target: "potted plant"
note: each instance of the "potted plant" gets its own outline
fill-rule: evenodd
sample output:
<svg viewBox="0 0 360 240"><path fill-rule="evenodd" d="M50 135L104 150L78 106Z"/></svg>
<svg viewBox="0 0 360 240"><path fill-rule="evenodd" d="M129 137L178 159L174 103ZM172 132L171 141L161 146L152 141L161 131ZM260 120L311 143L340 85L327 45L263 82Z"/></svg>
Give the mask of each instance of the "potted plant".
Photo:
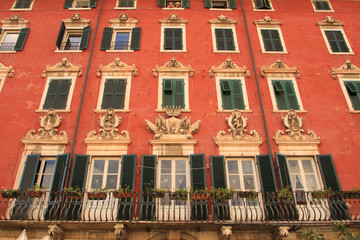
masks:
<svg viewBox="0 0 360 240"><path fill-rule="evenodd" d="M130 190L130 186L126 185L125 186L124 188L120 188L113 191L113 196L116 198L126 198L130 199L132 196L132 190Z"/></svg>
<svg viewBox="0 0 360 240"><path fill-rule="evenodd" d="M350 199L360 199L360 189L358 188L351 188L349 192L346 193L347 198Z"/></svg>
<svg viewBox="0 0 360 240"><path fill-rule="evenodd" d="M201 190L203 189L199 190L197 189L194 191L192 191L192 199L194 200L201 201L199 200L204 200L208 199L208 194L207 190Z"/></svg>
<svg viewBox="0 0 360 240"><path fill-rule="evenodd" d="M253 189L249 190L251 191L242 191L237 193L237 196L241 198L245 198L251 201L252 202L253 202L257 199L258 193Z"/></svg>
<svg viewBox="0 0 360 240"><path fill-rule="evenodd" d="M104 200L107 196L107 192L105 192L109 189L105 188L101 188L103 189L95 189L91 192L88 193L88 198L92 200Z"/></svg>
<svg viewBox="0 0 360 240"><path fill-rule="evenodd" d="M176 192L171 193L171 197L172 199L181 200L187 200L188 194L188 193L187 189L179 189L175 191Z"/></svg>
<svg viewBox="0 0 360 240"><path fill-rule="evenodd" d="M212 186L211 193L212 197L217 200L223 202L229 199L231 199L234 193L234 190L225 188L213 188Z"/></svg>
<svg viewBox="0 0 360 240"><path fill-rule="evenodd" d="M289 200L289 201L293 200L293 193L290 189L292 188L290 186L286 186L286 187L282 189L277 191L277 196L278 200Z"/></svg>
<svg viewBox="0 0 360 240"><path fill-rule="evenodd" d="M313 190L311 194L313 199L320 199L318 200L328 198L334 195L335 194L330 187L329 189L325 190Z"/></svg>
<svg viewBox="0 0 360 240"><path fill-rule="evenodd" d="M2 196L2 198L17 198L19 195L20 191L17 189L3 189L5 190L0 190L0 192Z"/></svg>
<svg viewBox="0 0 360 240"><path fill-rule="evenodd" d="M44 188L35 183L36 184L34 184L32 189L28 189L29 195L31 197L33 197L38 198L42 196L47 188Z"/></svg>
<svg viewBox="0 0 360 240"><path fill-rule="evenodd" d="M83 197L83 191L78 187L71 187L67 188L63 188L63 190L65 193L66 198L73 199L79 199Z"/></svg>

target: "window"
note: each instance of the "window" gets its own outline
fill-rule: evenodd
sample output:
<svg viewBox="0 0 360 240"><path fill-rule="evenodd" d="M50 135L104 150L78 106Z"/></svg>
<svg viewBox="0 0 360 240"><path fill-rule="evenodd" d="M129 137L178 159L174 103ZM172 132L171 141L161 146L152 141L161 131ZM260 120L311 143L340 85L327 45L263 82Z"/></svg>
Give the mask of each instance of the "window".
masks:
<svg viewBox="0 0 360 240"><path fill-rule="evenodd" d="M104 28L104 31L100 50L113 51L128 51L139 50L140 48L141 28L128 28L120 29L108 28Z"/></svg>
<svg viewBox="0 0 360 240"><path fill-rule="evenodd" d="M272 19L266 14L264 18L253 22L255 23L257 27L258 35L262 52L265 53L287 53L282 33L280 27L282 23L282 22L276 19Z"/></svg>
<svg viewBox="0 0 360 240"><path fill-rule="evenodd" d="M360 110L360 81L344 81L343 83L346 89L347 95L345 93L345 97L350 100L351 104L351 106L349 103L350 110L352 106L352 110Z"/></svg>
<svg viewBox="0 0 360 240"><path fill-rule="evenodd" d="M312 1L314 8L315 11L332 11L332 8L329 1L325 0L326 1L322 0L316 0Z"/></svg>
<svg viewBox="0 0 360 240"><path fill-rule="evenodd" d="M205 0L204 3L204 7L207 8L215 9L219 10L224 9L236 9L236 0Z"/></svg>
<svg viewBox="0 0 360 240"><path fill-rule="evenodd" d="M282 44L281 38L280 37L279 30L275 29L261 29L261 34L263 42L264 47L264 51L269 52L283 52L284 50Z"/></svg>
<svg viewBox="0 0 360 240"><path fill-rule="evenodd" d="M236 31L235 27L236 21L232 19L228 19L228 18L222 15L217 18L218 19L213 19L209 20L210 25L211 23L211 28L213 44L213 51L216 52L238 53L239 51L237 40Z"/></svg>
<svg viewBox="0 0 360 240"><path fill-rule="evenodd" d="M35 177L35 184L43 188L50 189L54 173L56 159L54 158L40 158L40 162L38 170Z"/></svg>
<svg viewBox="0 0 360 240"><path fill-rule="evenodd" d="M136 0L117 0L116 8L135 8L136 4Z"/></svg>
<svg viewBox="0 0 360 240"><path fill-rule="evenodd" d="M161 24L161 35L160 48L160 52L185 52L187 51L186 46L186 30L185 25L188 21L178 17L177 14L170 14L170 18L160 19L159 21Z"/></svg>
<svg viewBox="0 0 360 240"><path fill-rule="evenodd" d="M189 170L188 169L188 160L182 159L163 159L159 161L160 163L160 168L159 166L160 171L159 176L159 188L162 189L171 189L169 190L185 189L189 188L189 184L187 179Z"/></svg>
<svg viewBox="0 0 360 240"><path fill-rule="evenodd" d="M125 100L126 86L126 79L106 79L105 82L103 97L102 102L101 109L106 109L110 108L115 109L124 109Z"/></svg>
<svg viewBox="0 0 360 240"><path fill-rule="evenodd" d="M257 178L256 180L254 161L250 159L240 159L242 160L233 159L229 158L228 160L227 158L227 176L229 184L229 188L236 190L254 190L258 188L257 185Z"/></svg>
<svg viewBox="0 0 360 240"><path fill-rule="evenodd" d="M56 43L59 51L76 51L83 50L87 48L90 35L91 26L88 26L84 28L80 29L66 29L64 23L62 23Z"/></svg>
<svg viewBox="0 0 360 240"><path fill-rule="evenodd" d="M221 79L220 82L221 93L222 103L222 108L225 109L245 109L245 107L243 93L241 80L227 80Z"/></svg>
<svg viewBox="0 0 360 240"><path fill-rule="evenodd" d="M65 0L64 8L67 9L74 9L79 10L84 9L95 8L97 3L97 0Z"/></svg>
<svg viewBox="0 0 360 240"><path fill-rule="evenodd" d="M179 107L184 108L184 79L164 79L162 84L163 86L163 95L162 108L164 108L167 106Z"/></svg>
<svg viewBox="0 0 360 240"><path fill-rule="evenodd" d="M331 52L339 53L340 52L350 52L347 44L342 31L340 30L324 30L324 32L325 34L331 49Z"/></svg>
<svg viewBox="0 0 360 240"><path fill-rule="evenodd" d="M90 189L101 189L105 188L110 189L118 189L119 187L120 180L121 164L121 159L111 158L112 159L98 158L94 158L93 161L91 173L91 177L90 183L91 181Z"/></svg>
<svg viewBox="0 0 360 240"><path fill-rule="evenodd" d="M178 9L189 8L190 6L190 0L179 0L175 1L171 0L161 0L159 1L158 2L159 6L165 9L170 9L174 10Z"/></svg>
<svg viewBox="0 0 360 240"><path fill-rule="evenodd" d="M33 2L33 0L15 0L15 2L11 10L31 10Z"/></svg>
<svg viewBox="0 0 360 240"><path fill-rule="evenodd" d="M291 182L291 185L294 191L311 191L315 190L320 189L319 177L318 177L314 161L314 159L308 157L304 157L292 158L288 157L288 164Z"/></svg>
<svg viewBox="0 0 360 240"><path fill-rule="evenodd" d="M219 28L215 29L216 46L217 50L234 51L235 49L234 38L232 29L217 29Z"/></svg>
<svg viewBox="0 0 360 240"><path fill-rule="evenodd" d="M276 100L278 110L289 110L291 109L295 110L299 110L299 106L294 88L293 83L291 80L273 80L272 83Z"/></svg>
<svg viewBox="0 0 360 240"><path fill-rule="evenodd" d="M0 33L3 32L1 35L0 42L0 52L4 52L9 51L9 52L14 51L22 51L30 29L28 28L24 28L20 30L9 30L5 29L5 30L0 29Z"/></svg>
<svg viewBox="0 0 360 240"><path fill-rule="evenodd" d="M254 8L257 10L272 10L272 6L270 0L253 0Z"/></svg>
<svg viewBox="0 0 360 240"><path fill-rule="evenodd" d="M182 50L183 47L182 42L182 28L165 28L164 37L164 50Z"/></svg>

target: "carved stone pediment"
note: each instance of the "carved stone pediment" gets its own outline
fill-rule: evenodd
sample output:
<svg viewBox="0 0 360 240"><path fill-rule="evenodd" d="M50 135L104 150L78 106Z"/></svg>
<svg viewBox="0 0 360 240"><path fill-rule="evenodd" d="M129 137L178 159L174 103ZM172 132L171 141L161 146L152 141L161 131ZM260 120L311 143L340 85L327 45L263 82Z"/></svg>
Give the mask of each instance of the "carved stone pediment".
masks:
<svg viewBox="0 0 360 240"><path fill-rule="evenodd" d="M63 75L65 72L68 75L76 74L77 75L80 77L81 76L83 71L81 65L75 66L68 61L67 58L63 58L62 61L52 66L47 65L45 70L42 73L41 77L45 78L48 75Z"/></svg>
<svg viewBox="0 0 360 240"><path fill-rule="evenodd" d="M338 77L360 77L360 69L356 66L352 64L350 60L346 60L346 61L344 64L337 68L333 67L332 70L332 76L335 80Z"/></svg>
<svg viewBox="0 0 360 240"><path fill-rule="evenodd" d="M173 57L170 61L166 63L162 66L156 65L156 68L152 70L153 76L156 77L157 77L159 73L188 73L191 77L194 76L194 71L191 67L189 64L189 66L185 66L179 62Z"/></svg>
<svg viewBox="0 0 360 240"><path fill-rule="evenodd" d="M182 18L179 18L177 14L171 14L170 13L169 18L160 19L159 22L162 23L172 23L185 24L189 21Z"/></svg>
<svg viewBox="0 0 360 240"><path fill-rule="evenodd" d="M150 132L155 134L154 139L165 139L169 138L174 139L178 138L179 139L193 139L192 135L198 131L201 120L196 121L194 124L191 124L191 117L185 117L180 119L175 117L177 115L173 115L167 119L159 114L156 120L155 119L155 124L146 119L145 121L147 125L147 127ZM171 108L167 109L166 108L166 112L171 111Z"/></svg>
<svg viewBox="0 0 360 240"><path fill-rule="evenodd" d="M135 27L138 21L137 19L129 18L127 14L125 13L121 13L117 19L113 19L109 20L109 22L112 28L123 27Z"/></svg>
<svg viewBox="0 0 360 240"><path fill-rule="evenodd" d="M1 20L2 26L2 28L25 28L29 21L24 19L17 14L14 15L9 18L4 19L6 20Z"/></svg>
<svg viewBox="0 0 360 240"><path fill-rule="evenodd" d="M248 78L250 78L250 73L246 68L245 66L241 67L240 67L232 61L230 57L228 58L227 58L225 62L224 62L220 65L216 67L214 66L210 69L209 74L210 77L215 77L213 76L217 73L237 73L245 75Z"/></svg>
<svg viewBox="0 0 360 240"><path fill-rule="evenodd" d="M13 77L15 72L12 66L11 65L7 66L3 65L5 64L0 63L0 76L4 76Z"/></svg>
<svg viewBox="0 0 360 240"><path fill-rule="evenodd" d="M66 132L62 130L58 135L58 130L56 129L60 126L62 119L63 118L59 116L54 109L49 109L46 115L41 117L40 118L39 122L41 127L42 128L38 129L38 133L33 129L28 132L25 138L22 139L23 143L36 142L39 140L43 140L47 142L50 141L63 141L65 140L67 142L69 138Z"/></svg>
<svg viewBox="0 0 360 240"><path fill-rule="evenodd" d="M276 62L269 66L263 66L260 71L260 75L263 77L267 76L265 75L268 74L296 74L294 75L298 78L300 78L300 74L296 67L289 67L280 60L277 60Z"/></svg>
<svg viewBox="0 0 360 240"><path fill-rule="evenodd" d="M100 77L102 73L108 73L106 74L117 73L129 73L133 75L133 76L137 76L138 70L134 64L130 66L120 60L120 58L116 58L114 61L109 64L105 66L100 65L98 70L97 71L97 76Z"/></svg>
<svg viewBox="0 0 360 240"><path fill-rule="evenodd" d="M320 26L343 26L344 24L344 23L334 19L332 16L326 16L325 19L319 22L317 22L317 25Z"/></svg>
<svg viewBox="0 0 360 240"><path fill-rule="evenodd" d="M281 25L282 23L282 22L276 19L273 19L269 17L270 16L266 14L264 18L265 19L260 19L256 21L254 21L255 24L260 25Z"/></svg>
<svg viewBox="0 0 360 240"><path fill-rule="evenodd" d="M212 24L236 24L237 22L238 21L231 19L227 19L229 18L223 15L219 15L217 19L213 19L209 20L209 23Z"/></svg>
<svg viewBox="0 0 360 240"><path fill-rule="evenodd" d="M63 19L63 21L65 25L67 28L70 27L81 28L87 26L90 22L92 20L88 19L85 19L80 17L80 13L76 12L78 13L74 13L71 18L67 19Z"/></svg>

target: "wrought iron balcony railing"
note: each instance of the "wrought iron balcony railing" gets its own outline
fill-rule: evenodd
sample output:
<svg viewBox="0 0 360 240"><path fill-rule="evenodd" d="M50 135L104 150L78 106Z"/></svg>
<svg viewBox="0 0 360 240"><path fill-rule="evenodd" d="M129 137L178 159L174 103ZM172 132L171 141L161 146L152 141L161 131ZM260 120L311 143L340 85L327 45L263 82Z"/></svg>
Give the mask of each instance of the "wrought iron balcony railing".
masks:
<svg viewBox="0 0 360 240"><path fill-rule="evenodd" d="M107 222L131 221L160 222L214 222L265 223L293 222L295 224L322 222L344 221L360 223L360 194L348 192L335 192L329 195L317 195L312 192L298 192L289 199L280 199L277 193L233 192L229 194L216 195L209 193L182 192L178 193L150 192L126 192L122 193L107 191L100 193L93 193L87 192L80 195L75 195L68 192L53 193L49 192L25 192L10 194L3 193L0 202L0 221L24 220L29 221L54 221Z"/></svg>
<svg viewBox="0 0 360 240"><path fill-rule="evenodd" d="M79 42L71 41L73 42L68 41L63 43L62 44L62 48L60 49L65 50L79 50L80 44L80 40Z"/></svg>
<svg viewBox="0 0 360 240"><path fill-rule="evenodd" d="M4 42L0 43L0 51L13 51L16 44L16 42Z"/></svg>
<svg viewBox="0 0 360 240"><path fill-rule="evenodd" d="M114 41L116 42L112 42L111 47L111 49L116 50L129 50L129 41Z"/></svg>

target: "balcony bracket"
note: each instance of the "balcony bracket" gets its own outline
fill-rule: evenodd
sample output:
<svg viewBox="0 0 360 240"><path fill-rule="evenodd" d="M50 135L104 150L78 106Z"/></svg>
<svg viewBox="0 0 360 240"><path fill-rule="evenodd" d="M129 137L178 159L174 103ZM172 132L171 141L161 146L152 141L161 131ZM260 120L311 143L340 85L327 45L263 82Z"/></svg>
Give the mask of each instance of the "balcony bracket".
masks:
<svg viewBox="0 0 360 240"><path fill-rule="evenodd" d="M58 240L63 240L65 236L65 234L62 228L55 224L53 224L48 226L48 235L49 235L51 239Z"/></svg>
<svg viewBox="0 0 360 240"><path fill-rule="evenodd" d="M281 240L287 238L289 235L289 230L292 228L284 226L279 226L281 227L277 227L275 231L273 233L274 238L272 239L277 240Z"/></svg>
<svg viewBox="0 0 360 240"><path fill-rule="evenodd" d="M115 230L115 238L118 240L126 240L127 238L128 232L124 224L117 224L114 226Z"/></svg>
<svg viewBox="0 0 360 240"><path fill-rule="evenodd" d="M230 226L222 226L220 230L220 239L223 240L230 240L230 238L232 234L232 227Z"/></svg>

